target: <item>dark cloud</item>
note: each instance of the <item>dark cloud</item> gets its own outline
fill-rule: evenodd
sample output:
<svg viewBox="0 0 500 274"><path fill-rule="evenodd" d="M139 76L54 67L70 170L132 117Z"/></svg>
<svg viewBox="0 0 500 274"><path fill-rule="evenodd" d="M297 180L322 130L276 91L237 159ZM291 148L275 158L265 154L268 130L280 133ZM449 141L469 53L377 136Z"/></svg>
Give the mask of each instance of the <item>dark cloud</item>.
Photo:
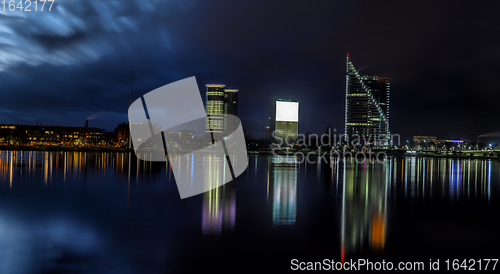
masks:
<svg viewBox="0 0 500 274"><path fill-rule="evenodd" d="M92 115L94 125L112 130L116 124L127 120L130 72L134 70L134 99L162 85L195 75L202 92L206 83L222 83L240 90L240 115L246 129L261 137L268 120L272 96L291 96L300 101L300 131L323 132L328 124L342 133L344 124L345 76L345 54L350 53L351 59L362 74L391 77L391 130L408 138L417 134L429 134L441 137L475 137L480 134L497 131L500 127L497 112L498 93L496 79L500 69L500 37L496 28L500 20L496 14L500 5L494 2L421 1L130 1L56 1L51 12L0 12L0 123L33 123L79 125Z"/></svg>

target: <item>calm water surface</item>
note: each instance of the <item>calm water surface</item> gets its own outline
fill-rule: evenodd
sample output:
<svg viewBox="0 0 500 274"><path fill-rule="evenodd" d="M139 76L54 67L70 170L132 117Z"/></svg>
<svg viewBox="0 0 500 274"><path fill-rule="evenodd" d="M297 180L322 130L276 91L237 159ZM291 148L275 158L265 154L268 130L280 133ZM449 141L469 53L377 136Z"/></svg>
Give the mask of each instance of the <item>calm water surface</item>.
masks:
<svg viewBox="0 0 500 274"><path fill-rule="evenodd" d="M355 163L316 164L274 165L272 156L249 156L249 169L234 181L207 193L180 200L172 171L167 164L142 162L129 153L107 153L0 151L0 273L139 273L282 272L290 270L290 260L315 261L324 259L345 260L353 258L393 261L426 261L430 259L477 258L500 258L498 218L500 211L500 162L495 160L443 159L433 158L390 158L385 164Z"/></svg>

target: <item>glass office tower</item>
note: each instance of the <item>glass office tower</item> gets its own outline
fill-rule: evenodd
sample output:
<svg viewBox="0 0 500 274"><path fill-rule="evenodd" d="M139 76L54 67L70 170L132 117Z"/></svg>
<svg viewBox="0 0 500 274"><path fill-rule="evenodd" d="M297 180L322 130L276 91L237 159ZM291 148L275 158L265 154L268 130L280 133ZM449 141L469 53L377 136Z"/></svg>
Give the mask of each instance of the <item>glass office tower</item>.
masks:
<svg viewBox="0 0 500 274"><path fill-rule="evenodd" d="M238 108L238 89L225 89L224 114L228 114L236 116L238 115L237 106ZM226 118L224 122L224 126L225 134L226 136L234 132L239 124L233 119L228 119Z"/></svg>
<svg viewBox="0 0 500 274"><path fill-rule="evenodd" d="M206 131L207 133L220 134L224 133L224 120L225 96L225 85L213 84L207 84L206 87L206 112L210 117L210 122L207 117Z"/></svg>
<svg viewBox="0 0 500 274"><path fill-rule="evenodd" d="M378 145L385 146L390 145L389 112L390 79L388 78L373 76L360 76L347 55L346 86L345 128L345 134L348 139L350 144L358 145Z"/></svg>
<svg viewBox="0 0 500 274"><path fill-rule="evenodd" d="M283 146L297 142L298 132L298 118L299 104L298 102L294 102L290 99L278 99L272 104L271 115L271 122L270 126L272 132L276 138L281 138L283 141L275 140L279 143L281 141Z"/></svg>
<svg viewBox="0 0 500 274"><path fill-rule="evenodd" d="M206 131L207 133L222 134L228 135L234 131L238 125L234 119L230 119L224 118L224 114L229 114L237 116L238 98L238 89L226 89L225 85L215 84L208 84L206 87L206 111L207 115L210 115L210 122L207 118Z"/></svg>

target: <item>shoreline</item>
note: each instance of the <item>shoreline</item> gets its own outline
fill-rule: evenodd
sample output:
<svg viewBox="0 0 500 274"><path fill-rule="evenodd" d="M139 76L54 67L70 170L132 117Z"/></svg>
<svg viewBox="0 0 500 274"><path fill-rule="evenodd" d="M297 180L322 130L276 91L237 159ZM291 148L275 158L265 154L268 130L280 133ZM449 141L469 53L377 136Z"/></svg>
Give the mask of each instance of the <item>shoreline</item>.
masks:
<svg viewBox="0 0 500 274"><path fill-rule="evenodd" d="M23 151L62 151L85 152L134 152L134 148L107 148L85 147L73 147L51 146L20 146L0 145L0 151L4 150ZM421 153L409 154L402 151L373 151L372 157L379 153L385 153L386 157L429 157L436 158L479 159L500 159L500 151L492 151L478 152L484 154L482 155L465 154L463 153L453 155L449 154ZM281 151L277 152L267 151L248 151L247 155L277 155L284 156L288 153ZM289 157L296 154L303 155L308 155L311 157L318 157L320 156L317 151L312 151L306 152L297 151L293 152L288 152ZM330 152L326 152L326 156L330 156ZM350 152L354 157L357 153ZM325 152L321 152L321 156L323 156ZM334 156L339 154L333 153Z"/></svg>
<svg viewBox="0 0 500 274"><path fill-rule="evenodd" d="M4 150L25 151L76 151L76 152L80 151L85 152L134 152L133 148L108 148L86 147L75 147L53 146L18 146L2 145L0 147L0 151Z"/></svg>
<svg viewBox="0 0 500 274"><path fill-rule="evenodd" d="M419 153L411 154L405 153L401 151L373 151L372 154L372 159L378 153L385 153L386 157L413 157L446 158L469 159L500 159L500 151L495 151L483 152L484 155L460 154L447 154L425 153ZM303 152L297 151L288 153L280 151L281 152L261 151L248 151L248 155L265 155L294 156L296 152L299 155L308 155L312 157L320 157L317 151ZM352 156L346 158L355 157L356 153L354 152L349 152ZM331 153L327 152L326 156L329 157ZM340 155L333 152L333 156ZM322 151L321 156L324 155Z"/></svg>

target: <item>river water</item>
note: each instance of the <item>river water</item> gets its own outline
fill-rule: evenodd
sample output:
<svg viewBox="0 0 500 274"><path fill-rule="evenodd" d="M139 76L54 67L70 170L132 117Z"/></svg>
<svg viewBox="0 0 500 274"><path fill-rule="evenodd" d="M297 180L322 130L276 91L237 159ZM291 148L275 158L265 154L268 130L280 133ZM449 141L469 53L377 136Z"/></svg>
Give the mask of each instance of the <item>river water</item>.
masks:
<svg viewBox="0 0 500 274"><path fill-rule="evenodd" d="M413 157L388 158L384 163L358 163L351 160L317 164L276 164L273 156L249 156L247 170L234 181L216 189L190 198L180 199L170 164L143 162L130 153L54 152L32 151L0 151L0 273L196 273L283 272L291 270L291 261L295 259L302 262L330 260L341 261L362 258L378 261L421 261L427 264L430 260L500 258L498 219L500 215L500 162L495 160L480 160Z"/></svg>

